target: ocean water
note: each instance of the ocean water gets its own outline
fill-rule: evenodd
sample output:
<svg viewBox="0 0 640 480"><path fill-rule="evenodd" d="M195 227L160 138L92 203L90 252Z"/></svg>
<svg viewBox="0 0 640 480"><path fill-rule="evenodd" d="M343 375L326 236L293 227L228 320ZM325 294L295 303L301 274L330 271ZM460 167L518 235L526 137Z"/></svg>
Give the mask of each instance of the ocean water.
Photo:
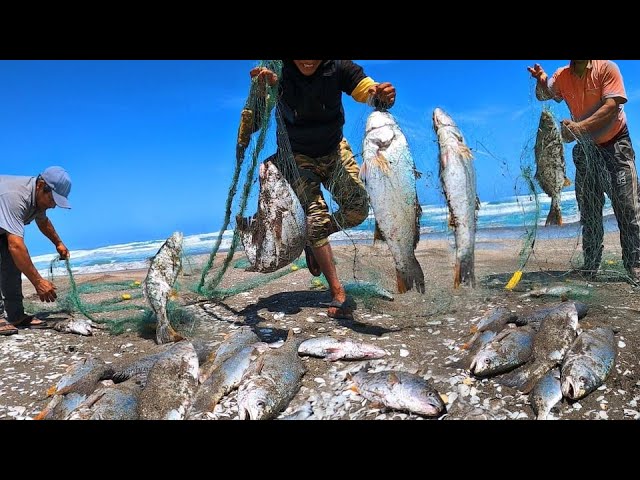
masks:
<svg viewBox="0 0 640 480"><path fill-rule="evenodd" d="M500 201L482 202L478 214L478 229L476 239L484 241L522 238L525 231L531 229L536 218L538 225L543 226L550 208L550 198L543 194L538 196L539 212L534 196L523 196L507 198ZM144 268L148 268L148 261L158 250L166 239L152 240L105 246L89 250L72 250L70 262L74 273L91 273ZM579 217L574 191L562 192L561 209L565 225L561 227L551 227L539 228L537 232L538 238L553 237L574 237L579 234ZM421 239L438 238L446 238L452 234L447 225L448 217L447 207L442 205L422 205L421 230ZM210 254L219 233L217 232L185 236L183 249L186 255ZM368 219L356 228L337 233L331 236L331 243L360 242L372 239L374 226L373 214ZM51 261L56 255L50 254L33 257L34 266L44 275L48 272ZM605 227L607 231L618 230L608 198L603 212L606 217ZM224 233L219 251L225 251L230 247L233 231L229 230Z"/></svg>

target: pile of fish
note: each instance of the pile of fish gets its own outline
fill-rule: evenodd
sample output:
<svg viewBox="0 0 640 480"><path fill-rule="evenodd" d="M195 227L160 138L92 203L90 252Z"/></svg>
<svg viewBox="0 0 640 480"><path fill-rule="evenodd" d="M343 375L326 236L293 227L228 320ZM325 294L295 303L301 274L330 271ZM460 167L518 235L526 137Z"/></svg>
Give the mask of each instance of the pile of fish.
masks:
<svg viewBox="0 0 640 480"><path fill-rule="evenodd" d="M483 317L476 326L473 336L463 347L467 352L464 357L447 365L452 367L467 369L476 377L495 377L496 383L517 389L528 395L537 419L546 419L554 406L564 398L573 401L586 397L605 382L615 362L617 351L613 330L608 327L581 328L579 321L587 315L588 305L574 301L567 301L558 304L533 311L527 315L517 316L504 308L496 308Z"/></svg>
<svg viewBox="0 0 640 480"><path fill-rule="evenodd" d="M442 187L447 203L449 211L449 225L454 230L455 246L454 288L462 286L475 287L475 242L477 218L480 203L477 194L476 176L472 152L466 144L463 135L451 117L440 108L436 108L433 113L433 126L438 138L439 154L439 174Z"/></svg>
<svg viewBox="0 0 640 480"><path fill-rule="evenodd" d="M133 362L108 365L99 358L90 357L73 364L58 382L46 392L52 399L36 419L111 419L139 419L170 420L202 418L203 413L212 412L224 397L235 391L239 419L274 419L285 409L301 387L306 370L302 356L322 357L328 362L340 360L371 360L383 357L389 353L376 346L344 338L322 337L305 339L295 337L290 331L286 341L266 344L246 325L229 334L223 341L181 340ZM363 368L344 387L358 392L363 398L396 410L411 412L426 416L438 416L444 413L445 405L437 391L423 378L416 374L391 370L368 372Z"/></svg>

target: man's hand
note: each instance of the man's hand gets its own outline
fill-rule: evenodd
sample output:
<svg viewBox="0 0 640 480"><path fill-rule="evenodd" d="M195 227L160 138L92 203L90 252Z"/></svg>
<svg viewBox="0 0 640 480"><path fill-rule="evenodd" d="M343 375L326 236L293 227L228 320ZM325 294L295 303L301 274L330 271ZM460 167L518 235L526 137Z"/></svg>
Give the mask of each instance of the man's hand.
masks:
<svg viewBox="0 0 640 480"><path fill-rule="evenodd" d="M390 82L387 82L372 86L369 88L368 92L370 96L377 99L381 103L384 108L389 108L393 106L395 102L396 96L396 91L394 86Z"/></svg>
<svg viewBox="0 0 640 480"><path fill-rule="evenodd" d="M55 285L44 278L39 278L34 285L34 286L39 297L41 301L46 302L51 302L55 301L57 297Z"/></svg>
<svg viewBox="0 0 640 480"><path fill-rule="evenodd" d="M561 123L561 134L562 140L566 143L570 143L578 139L581 133L580 127L578 123L567 119L564 119Z"/></svg>
<svg viewBox="0 0 640 480"><path fill-rule="evenodd" d="M547 75L543 68L542 68L540 64L536 64L532 67L527 67L528 70L531 74L531 76L541 83L546 84L547 76Z"/></svg>
<svg viewBox="0 0 640 480"><path fill-rule="evenodd" d="M256 78L258 83L258 95L264 96L266 92L265 84L272 87L276 85L278 81L278 76L272 71L264 67L254 67L250 72L250 76L252 79Z"/></svg>
<svg viewBox="0 0 640 480"><path fill-rule="evenodd" d="M60 259L64 260L68 258L69 258L70 254L69 251L63 242L60 242L56 245L56 249L60 257Z"/></svg>

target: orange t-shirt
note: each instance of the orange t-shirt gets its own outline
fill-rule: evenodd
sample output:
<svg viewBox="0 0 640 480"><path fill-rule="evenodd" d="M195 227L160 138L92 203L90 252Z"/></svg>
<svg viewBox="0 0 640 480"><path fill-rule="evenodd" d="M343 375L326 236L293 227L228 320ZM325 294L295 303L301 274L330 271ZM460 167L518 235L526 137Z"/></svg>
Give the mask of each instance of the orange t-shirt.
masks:
<svg viewBox="0 0 640 480"><path fill-rule="evenodd" d="M610 60L590 60L581 79L572 70L570 65L558 69L548 81L548 87L554 95L554 99L558 102L565 100L574 121L581 121L589 117L599 109L608 98L620 98L617 115L606 125L591 135L596 144L602 144L614 138L626 124L626 117L622 104L627 102L627 98L622 77L618 66Z"/></svg>

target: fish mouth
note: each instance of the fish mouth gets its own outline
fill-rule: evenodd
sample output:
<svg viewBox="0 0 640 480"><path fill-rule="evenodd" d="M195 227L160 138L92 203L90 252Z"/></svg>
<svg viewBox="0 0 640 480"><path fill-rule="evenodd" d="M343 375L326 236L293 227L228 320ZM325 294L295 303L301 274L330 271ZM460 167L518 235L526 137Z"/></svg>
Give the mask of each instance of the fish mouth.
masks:
<svg viewBox="0 0 640 480"><path fill-rule="evenodd" d="M577 382L570 377L564 379L564 381L561 386L562 394L567 398L574 400L578 399L584 394L584 389L580 386L579 382Z"/></svg>

